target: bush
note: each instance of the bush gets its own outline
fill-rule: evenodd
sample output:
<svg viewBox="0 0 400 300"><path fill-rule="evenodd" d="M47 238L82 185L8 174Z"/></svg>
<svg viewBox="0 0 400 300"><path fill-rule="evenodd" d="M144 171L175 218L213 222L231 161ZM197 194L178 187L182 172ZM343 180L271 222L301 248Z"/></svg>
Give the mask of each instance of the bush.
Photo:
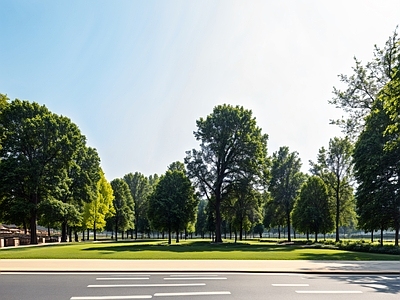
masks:
<svg viewBox="0 0 400 300"><path fill-rule="evenodd" d="M386 245L382 246L378 243L373 243L365 241L366 240L355 241L339 240L341 241L335 243L335 245L338 249L343 250L362 252L376 253L381 254L385 254L400 255L400 247L392 245ZM327 245L332 245L332 243L327 241L327 242L323 243Z"/></svg>

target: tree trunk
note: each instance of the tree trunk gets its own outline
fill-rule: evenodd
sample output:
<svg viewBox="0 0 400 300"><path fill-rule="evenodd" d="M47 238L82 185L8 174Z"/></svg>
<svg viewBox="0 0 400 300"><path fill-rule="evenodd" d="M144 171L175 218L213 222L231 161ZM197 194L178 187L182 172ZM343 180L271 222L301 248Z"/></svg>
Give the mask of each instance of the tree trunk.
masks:
<svg viewBox="0 0 400 300"><path fill-rule="evenodd" d="M87 229L87 239L89 242L90 238L90 231L91 230Z"/></svg>
<svg viewBox="0 0 400 300"><path fill-rule="evenodd" d="M288 242L291 242L291 224L290 211L287 211L287 220L288 236Z"/></svg>
<svg viewBox="0 0 400 300"><path fill-rule="evenodd" d="M397 225L395 229L395 246L399 246L399 225Z"/></svg>
<svg viewBox="0 0 400 300"><path fill-rule="evenodd" d="M309 240L309 231L307 229L306 236L308 242Z"/></svg>
<svg viewBox="0 0 400 300"><path fill-rule="evenodd" d="M116 216L115 227L115 240L117 243L118 239L118 219Z"/></svg>
<svg viewBox="0 0 400 300"><path fill-rule="evenodd" d="M278 239L282 238L281 237L280 225L278 225Z"/></svg>
<svg viewBox="0 0 400 300"><path fill-rule="evenodd" d="M48 224L48 229L47 227L48 231L48 236L50 237L51 236L50 233L50 224Z"/></svg>
<svg viewBox="0 0 400 300"><path fill-rule="evenodd" d="M96 236L96 221L94 221L93 228L94 237L93 240L96 241L97 241Z"/></svg>
<svg viewBox="0 0 400 300"><path fill-rule="evenodd" d="M62 222L62 227L61 242L67 242L67 222L65 221Z"/></svg>
<svg viewBox="0 0 400 300"><path fill-rule="evenodd" d="M220 195L216 195L216 221L215 239L215 243L222 243L221 226L222 221L221 217L220 206L221 202Z"/></svg>
<svg viewBox="0 0 400 300"><path fill-rule="evenodd" d="M179 230L176 230L176 243L179 243Z"/></svg>
<svg viewBox="0 0 400 300"><path fill-rule="evenodd" d="M315 235L315 243L319 242L318 241L318 233L316 230Z"/></svg>
<svg viewBox="0 0 400 300"><path fill-rule="evenodd" d="M375 242L374 241L374 230L371 230L371 243Z"/></svg>
<svg viewBox="0 0 400 300"><path fill-rule="evenodd" d="M335 218L336 234L336 239L335 237L336 242L339 242L340 239L339 234L339 222L340 206L339 195L340 181L338 178L336 189L336 214Z"/></svg>
<svg viewBox="0 0 400 300"><path fill-rule="evenodd" d="M168 234L168 243L170 246L171 242L171 238L172 240L171 234L172 236L171 231L171 230L169 227Z"/></svg>
<svg viewBox="0 0 400 300"><path fill-rule="evenodd" d="M381 228L381 232L380 236L381 234L380 239L380 245L383 246L383 230L385 229Z"/></svg>
<svg viewBox="0 0 400 300"><path fill-rule="evenodd" d="M83 230L82 233L82 241L85 241L85 230Z"/></svg>
<svg viewBox="0 0 400 300"><path fill-rule="evenodd" d="M242 241L243 239L243 223L241 219L239 226L239 240Z"/></svg>
<svg viewBox="0 0 400 300"><path fill-rule="evenodd" d="M68 232L69 242L72 242L72 228L70 227L68 227Z"/></svg>
<svg viewBox="0 0 400 300"><path fill-rule="evenodd" d="M76 230L74 230L75 242L79 242L79 239L78 234Z"/></svg>
<svg viewBox="0 0 400 300"><path fill-rule="evenodd" d="M31 209L30 214L30 243L32 244L36 244L38 243L37 236L37 223L36 225L37 215L36 209L35 207Z"/></svg>

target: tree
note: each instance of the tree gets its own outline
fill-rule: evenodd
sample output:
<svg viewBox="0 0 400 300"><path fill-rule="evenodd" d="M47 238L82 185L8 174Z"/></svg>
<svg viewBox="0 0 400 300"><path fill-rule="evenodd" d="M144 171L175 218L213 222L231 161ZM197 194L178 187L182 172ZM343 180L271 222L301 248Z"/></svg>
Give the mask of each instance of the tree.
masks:
<svg viewBox="0 0 400 300"><path fill-rule="evenodd" d="M115 233L115 240L118 241L118 232L127 230L134 227L134 203L129 188L128 184L122 179L117 178L111 181L111 186L113 190L114 197L113 201L113 205L115 212L115 214L109 218L113 226Z"/></svg>
<svg viewBox="0 0 400 300"><path fill-rule="evenodd" d="M352 214L352 208L354 208L354 203L353 190L350 184L352 180L352 166L353 168L352 156L353 146L348 138L340 138L336 137L329 140L329 148L327 151L323 146L319 151L316 164L310 161L311 168L310 172L314 175L320 176L330 190L331 195L335 200L335 219L336 241L340 241L339 234L339 227L342 223L344 225L347 217Z"/></svg>
<svg viewBox="0 0 400 300"><path fill-rule="evenodd" d="M384 109L388 98L386 93L382 93L376 100L372 111L366 119L366 125L355 146L354 155L354 160L355 178L357 179L358 185L356 196L360 227L366 230L372 231L379 229L381 230L381 243L383 243L382 235L383 231L391 227L395 229L395 244L398 245L400 221L400 203L399 194L400 186L398 178L400 173L399 158L399 147L397 141L397 133L387 130L394 123L388 111Z"/></svg>
<svg viewBox="0 0 400 300"><path fill-rule="evenodd" d="M194 192L194 188L186 175L182 171L174 170L175 171L168 170L160 179L149 201L149 205L148 216L154 228L162 231L167 230L168 232L168 243L171 244L171 235L172 231L176 231L176 242L179 242L179 232L185 229L189 223L194 222L196 211L198 204L198 199Z"/></svg>
<svg viewBox="0 0 400 300"><path fill-rule="evenodd" d="M333 217L330 208L328 188L320 177L314 176L308 178L307 182L302 186L298 200L293 211L293 221L295 228L306 233L313 232L315 233L315 243L318 239L318 233L326 233L331 231L334 227Z"/></svg>
<svg viewBox="0 0 400 300"><path fill-rule="evenodd" d="M98 195L98 183L101 178L102 171L100 167L100 159L96 150L96 149L86 146L84 140L83 140L66 170L67 179L65 188L61 191L59 196L62 201L73 205L83 214L85 203L96 202ZM62 225L62 234L61 241L66 241L67 229L67 221L66 219Z"/></svg>
<svg viewBox="0 0 400 300"><path fill-rule="evenodd" d="M338 124L351 140L355 140L364 127L364 122L365 118L371 111L373 104L379 93L386 84L394 79L396 75L400 53L400 40L396 29L389 38L382 49L375 45L373 55L374 59L364 65L355 57L355 67L353 67L353 74L349 76L341 74L339 77L341 82L346 86L344 90L334 88L334 98L328 102L334 105L338 108L341 108L348 116L338 120L330 121L334 124Z"/></svg>
<svg viewBox="0 0 400 300"><path fill-rule="evenodd" d="M300 190L300 188L305 179L305 175L301 171L301 161L296 152L289 152L289 147L283 146L285 147L280 147L279 151L273 153L271 173L271 179L269 185L269 189L274 205L283 212L286 219L286 224L288 228L288 241L291 242L291 213L293 209L296 198Z"/></svg>
<svg viewBox="0 0 400 300"><path fill-rule="evenodd" d="M252 112L239 106L234 107L225 104L215 107L212 113L206 118L200 118L197 122L197 129L194 133L196 140L200 141L200 150L187 151L185 161L188 171L188 175L194 182L199 191L210 201L215 211L215 242L222 242L221 227L222 218L221 213L221 204L227 197L228 187L244 178L248 178L256 184L265 179L267 171L268 162L267 153L267 142L268 136L261 133L261 129L257 127L255 118L252 117Z"/></svg>
<svg viewBox="0 0 400 300"><path fill-rule="evenodd" d="M254 223L258 222L262 217L261 208L262 210L262 198L260 193L245 179L232 185L229 187L227 199L222 204L222 208L227 220L235 227L235 238L238 231L239 233L239 240L243 241L243 230L245 229L245 225L254 221Z"/></svg>
<svg viewBox="0 0 400 300"><path fill-rule="evenodd" d="M8 104L9 98L8 99L7 95L3 94L0 93L0 111Z"/></svg>
<svg viewBox="0 0 400 300"><path fill-rule="evenodd" d="M177 161L172 163L168 166L168 170L173 171L181 171L185 173L186 173L186 169L184 163L180 162L181 161Z"/></svg>
<svg viewBox="0 0 400 300"><path fill-rule="evenodd" d="M96 196L91 202L85 203L84 214L84 223L87 228L92 228L94 236L94 241L96 241L96 235L97 229L102 230L106 227L106 219L112 217L115 212L113 205L113 201L114 197L112 187L105 177L103 171L100 171L100 178L97 184L97 191Z"/></svg>
<svg viewBox="0 0 400 300"><path fill-rule="evenodd" d="M151 187L147 178L142 174L138 172L133 173L135 174L130 173L125 175L123 179L128 184L134 202L135 220L135 239L139 238L138 237L138 231L145 232L147 221L147 213L148 203L149 197L151 193Z"/></svg>
<svg viewBox="0 0 400 300"><path fill-rule="evenodd" d="M2 109L0 117L0 132L2 148L0 150L0 193L6 201L13 201L17 199L29 205L30 210L29 214L31 234L31 244L37 244L36 226L37 218L37 206L43 200L51 197L58 198L63 190L68 189L68 178L65 171L71 163L75 153L84 142L84 138L76 125L71 122L68 118L51 113L45 106L15 99Z"/></svg>

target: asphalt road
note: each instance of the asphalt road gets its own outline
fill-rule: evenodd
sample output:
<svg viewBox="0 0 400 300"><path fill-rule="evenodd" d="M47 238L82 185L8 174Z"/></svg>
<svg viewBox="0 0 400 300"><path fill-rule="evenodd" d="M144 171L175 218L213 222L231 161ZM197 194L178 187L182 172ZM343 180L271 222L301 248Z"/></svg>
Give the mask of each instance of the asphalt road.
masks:
<svg viewBox="0 0 400 300"><path fill-rule="evenodd" d="M251 273L241 273L169 272L158 273L154 272L145 273L133 272L120 273L114 272L90 273L74 272L0 272L0 299L9 300L47 300L88 300L151 299L155 298L166 299L226 300L247 299L255 300L276 299L288 300L297 299L336 299L340 300L351 299L372 299L376 300L391 299L398 299L400 295L400 275L380 274L369 275L337 274Z"/></svg>

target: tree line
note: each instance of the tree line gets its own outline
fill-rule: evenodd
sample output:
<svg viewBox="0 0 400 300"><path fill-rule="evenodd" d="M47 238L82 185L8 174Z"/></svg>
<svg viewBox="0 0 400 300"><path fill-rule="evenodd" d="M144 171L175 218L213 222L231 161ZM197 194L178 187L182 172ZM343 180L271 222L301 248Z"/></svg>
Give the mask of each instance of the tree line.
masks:
<svg viewBox="0 0 400 300"><path fill-rule="evenodd" d="M356 59L352 75L339 75L345 89L333 88L334 96L329 102L346 112L342 119L331 121L343 129L344 136L331 138L327 148L321 146L315 161L310 161L309 173L301 172L302 163L298 153L283 145L270 156L267 149L268 134L263 133L251 111L243 107L225 104L216 106L209 115L196 121L195 139L200 143L199 148L188 151L182 162L173 162L163 175L145 176L138 172L107 182L100 166L100 159L95 149L88 146L78 127L67 118L50 112L45 106L17 99L11 102L4 94L0 98L0 220L21 225L31 230L31 242L36 243L36 224L61 228L63 242L74 232L77 240L77 233L90 229L94 231L108 229L118 240L118 233L130 234L131 238L157 231L163 236L167 233L169 243L174 232L178 242L180 234L212 232L214 242L222 242L222 236L228 232L241 240L250 229L261 234L265 228L284 228L288 233L288 240L298 232L315 235L335 232L335 240L340 241L339 228L343 226L357 227L373 234L377 230L393 229L395 233L395 244L398 245L400 222L399 172L400 142L399 134L400 90L400 42L396 29L383 48L375 47L373 60L365 64Z"/></svg>

